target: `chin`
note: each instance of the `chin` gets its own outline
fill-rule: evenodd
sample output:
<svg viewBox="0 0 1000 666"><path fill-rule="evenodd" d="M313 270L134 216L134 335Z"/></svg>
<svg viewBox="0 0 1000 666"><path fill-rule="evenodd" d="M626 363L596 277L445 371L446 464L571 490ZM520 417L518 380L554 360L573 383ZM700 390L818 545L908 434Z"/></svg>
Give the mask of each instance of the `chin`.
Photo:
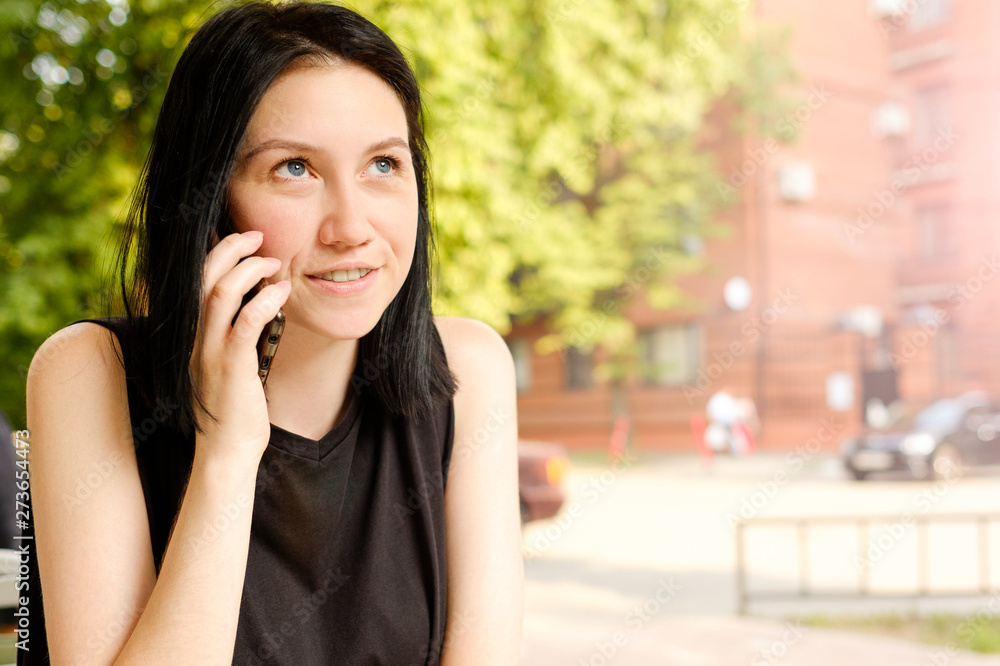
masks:
<svg viewBox="0 0 1000 666"><path fill-rule="evenodd" d="M310 328L318 334L332 339L343 340L360 339L374 329L381 317L382 312L376 313L360 313L342 314L338 316L329 316L320 321L316 321Z"/></svg>

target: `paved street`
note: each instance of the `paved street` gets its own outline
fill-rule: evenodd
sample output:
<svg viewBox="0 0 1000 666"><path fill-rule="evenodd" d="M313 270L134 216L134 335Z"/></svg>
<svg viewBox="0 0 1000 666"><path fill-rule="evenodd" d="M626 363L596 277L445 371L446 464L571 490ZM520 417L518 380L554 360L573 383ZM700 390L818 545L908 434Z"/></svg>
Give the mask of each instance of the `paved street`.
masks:
<svg viewBox="0 0 1000 666"><path fill-rule="evenodd" d="M919 535L913 521L925 515L992 510L1000 506L1000 477L995 470L941 483L884 479L857 484L846 479L837 460L825 457L797 460L774 454L740 459L721 458L707 471L694 456L664 456L613 469L596 464L575 464L567 482L569 499L557 519L534 524L525 529L526 597L524 665L575 664L694 664L876 665L999 664L1000 657L960 653L948 648L800 625L785 618L807 614L867 613L883 610L950 610L992 617L1000 611L1000 596L913 600L859 599L755 602L746 618L737 615L733 521L777 516L878 515L891 518L870 528L871 549L860 556L857 526L817 527L807 547L807 572L814 589L845 591L855 589L864 570L874 591L914 592L919 578L916 557ZM934 525L928 532L927 580L931 590L974 590L982 570L976 546L976 524ZM802 571L795 528L750 528L747 539L748 583L753 590L793 591ZM1000 588L1000 526L989 527L989 585Z"/></svg>

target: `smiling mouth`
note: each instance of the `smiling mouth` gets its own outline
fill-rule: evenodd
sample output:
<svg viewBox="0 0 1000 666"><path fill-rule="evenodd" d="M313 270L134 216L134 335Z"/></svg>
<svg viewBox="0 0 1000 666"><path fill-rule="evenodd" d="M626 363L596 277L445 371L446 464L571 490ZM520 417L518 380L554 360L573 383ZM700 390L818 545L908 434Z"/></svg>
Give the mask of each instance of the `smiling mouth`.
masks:
<svg viewBox="0 0 1000 666"><path fill-rule="evenodd" d="M351 282L362 278L374 269L363 268L365 269L338 270L315 275L312 277L334 282Z"/></svg>

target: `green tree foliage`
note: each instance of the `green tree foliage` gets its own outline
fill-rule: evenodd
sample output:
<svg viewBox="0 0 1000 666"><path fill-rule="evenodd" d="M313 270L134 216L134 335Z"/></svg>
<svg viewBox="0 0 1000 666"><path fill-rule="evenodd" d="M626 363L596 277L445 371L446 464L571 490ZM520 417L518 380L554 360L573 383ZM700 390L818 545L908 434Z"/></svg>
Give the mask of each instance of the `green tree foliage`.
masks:
<svg viewBox="0 0 1000 666"><path fill-rule="evenodd" d="M434 180L440 266L435 295L436 312L480 318L505 333L513 319L547 318L554 332L548 346L628 343L633 332L619 311L641 285L654 305L665 309L679 302L672 278L699 266L686 241L717 232L710 221L717 204L713 158L698 151L698 131L710 104L734 90L758 107L766 96L754 85L758 51L746 37L745 0L508 0L423 0L419 2L360 0L353 6L388 32L412 59L424 91ZM183 0L5 0L0 6L0 66L5 84L0 106L0 352L6 361L0 374L0 404L15 425L23 423L24 377L33 352L46 336L75 319L100 315L121 213L142 161L171 69L192 30L224 4Z"/></svg>

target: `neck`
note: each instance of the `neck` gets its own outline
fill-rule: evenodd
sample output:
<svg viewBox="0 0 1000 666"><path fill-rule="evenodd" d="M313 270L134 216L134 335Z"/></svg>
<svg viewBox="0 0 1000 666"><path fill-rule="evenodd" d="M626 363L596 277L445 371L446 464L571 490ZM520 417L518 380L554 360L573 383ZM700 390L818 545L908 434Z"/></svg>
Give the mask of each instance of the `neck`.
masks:
<svg viewBox="0 0 1000 666"><path fill-rule="evenodd" d="M348 406L347 396L350 389L350 377L355 365L359 344L357 339L338 340L329 338L287 323L267 380L269 422L290 432L317 440L326 434L343 418Z"/></svg>

